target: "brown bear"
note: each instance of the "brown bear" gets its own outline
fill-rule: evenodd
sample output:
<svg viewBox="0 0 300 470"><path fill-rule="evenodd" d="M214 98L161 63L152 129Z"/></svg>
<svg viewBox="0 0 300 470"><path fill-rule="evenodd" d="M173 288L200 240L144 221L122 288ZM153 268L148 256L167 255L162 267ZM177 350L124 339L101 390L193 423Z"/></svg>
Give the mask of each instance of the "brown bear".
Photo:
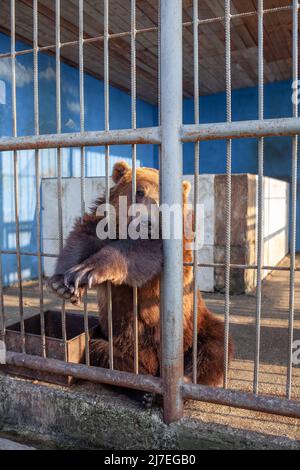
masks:
<svg viewBox="0 0 300 470"><path fill-rule="evenodd" d="M163 262L162 238L144 240L118 239L119 227L117 218L117 239L99 240L96 231L100 218L97 214L97 207L105 201L101 196L96 202L90 213L85 215L82 221L77 221L58 260L55 273L48 282L53 291L61 297L75 303L79 302L84 288L97 286L101 329L103 338L91 341L91 365L109 368L108 318L107 313L107 281L112 282L112 300L114 368L120 370L134 372L134 329L133 306L133 286L138 288L139 373L156 375L160 375L160 278ZM224 349L224 324L208 310L199 290L198 292L198 383L208 385L218 386L223 379ZM184 363L186 376L191 378L192 374L193 308L193 268L185 265L184 272L183 324L184 328ZM148 168L138 168L136 172L136 202L146 205L159 203L159 172ZM118 210L119 196L127 196L131 201L132 193L132 171L126 163L120 162L114 166L112 178L115 185L110 189L110 203ZM184 263L191 263L193 256L188 239L184 237ZM187 216L187 202L190 186L186 181L183 185L183 195L184 217ZM230 342L230 356L232 350Z"/></svg>

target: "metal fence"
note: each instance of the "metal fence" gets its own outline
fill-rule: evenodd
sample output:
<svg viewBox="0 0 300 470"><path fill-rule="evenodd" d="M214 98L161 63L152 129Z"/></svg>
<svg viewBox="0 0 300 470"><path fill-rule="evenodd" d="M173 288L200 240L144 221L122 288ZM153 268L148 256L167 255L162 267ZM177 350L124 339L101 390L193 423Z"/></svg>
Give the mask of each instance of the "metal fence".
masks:
<svg viewBox="0 0 300 470"><path fill-rule="evenodd" d="M136 111L136 35L147 30L136 30L136 0L131 0L131 31L114 34L109 34L109 0L104 0L104 36L84 39L84 21L83 0L78 0L79 24L79 37L77 41L61 44L60 29L61 8L60 0L56 0L56 44L39 48L38 31L38 0L33 0L33 49L16 51L15 0L11 0L11 54L1 54L0 58L11 58L12 82L13 137L0 138L0 151L14 151L14 176L16 236L16 251L1 250L1 255L14 254L18 261L18 284L22 345L22 353L7 352L8 364L109 384L134 388L164 395L164 420L169 423L183 417L183 399L193 399L300 418L300 403L291 399L292 373L292 353L295 303L297 167L300 126L297 103L294 104L293 118L264 120L264 16L275 11L291 9L293 14L293 81L298 82L298 20L299 6L296 0L286 7L264 10L264 0L258 0L258 11L231 15L231 0L225 0L225 17L199 19L198 0L193 0L193 22L182 23L182 0L161 0L158 26L146 31L157 31L159 36L160 50L159 80L160 84L160 121L158 126L144 129L137 128ZM114 370L111 285L107 286L110 354L110 369L89 367L88 309L86 300L84 306L86 349L86 364L73 364L47 358L43 295L43 279L42 258L55 256L41 252L40 149L57 148L57 183L60 248L63 244L62 181L61 148L76 147L81 148L81 214L85 213L85 146L105 146L106 174L106 202L109 198L109 172L110 145L132 144L133 195L136 191L136 144L158 144L160 148L161 202L169 205L182 204L182 147L185 142L195 142L195 203L199 199L199 159L200 141L227 139L226 230L226 255L224 264L200 264L196 253L193 264L195 277L200 267L224 268L225 272L225 292L224 385L222 389L197 385L197 306L196 281L194 289L194 351L193 384L183 383L183 327L182 323L183 291L182 281L183 271L182 240L172 239L164 241L164 264L161 321L162 364L161 378L138 375L138 312L137 289L133 289L134 303L134 372L128 373ZM289 342L286 387L286 398L259 395L261 314L262 298L262 269L281 269L263 265L263 219L264 139L268 136L293 136L292 203L291 214L292 226L290 248ZM258 245L256 265L235 265L231 263L231 165L232 139L255 137L259 140L258 217ZM230 283L231 271L236 268L257 270L256 338L255 365L252 394L228 389L228 357L230 322ZM231 87L231 23L233 18L258 15L259 120L232 122ZM227 122L200 125L199 90L199 25L213 22L225 22ZM131 37L131 129L110 131L109 89L109 44L114 37ZM84 44L101 40L104 45L105 131L85 132L84 111ZM19 150L35 149L38 248L36 253L22 252L20 247L18 170ZM26 355L26 350L21 265L21 256L37 256L38 264L43 357ZM80 133L61 134L61 49L69 45L79 45L80 113ZM38 53L49 50L56 51L56 101L57 133L52 135L39 135L39 112ZM34 60L34 102L35 136L17 137L16 56L33 52ZM194 46L194 89L195 121L193 125L183 125L182 116L183 90L183 76L182 30L188 26L193 26ZM5 306L3 300L3 283L0 290L2 336L5 340ZM62 328L64 345L67 339L65 305L62 301Z"/></svg>

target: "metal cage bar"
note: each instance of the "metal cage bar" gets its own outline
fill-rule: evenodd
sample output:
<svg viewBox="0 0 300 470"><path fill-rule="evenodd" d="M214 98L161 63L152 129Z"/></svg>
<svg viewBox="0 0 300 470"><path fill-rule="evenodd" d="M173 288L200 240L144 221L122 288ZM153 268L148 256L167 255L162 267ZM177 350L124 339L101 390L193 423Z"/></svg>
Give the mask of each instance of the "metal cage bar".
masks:
<svg viewBox="0 0 300 470"><path fill-rule="evenodd" d="M198 284L197 280L199 259L198 254L198 213L199 191L200 142L196 142L194 152L194 234L195 232L194 241L195 246L194 251L194 257L193 274L194 278L193 295L193 381L196 385L197 381L198 367L197 368L198 345ZM193 28L194 50L194 118L195 124L199 124L200 120L200 116L199 109L200 105L199 96L199 9L198 0L193 0Z"/></svg>
<svg viewBox="0 0 300 470"><path fill-rule="evenodd" d="M22 352L26 353L25 323L24 319L23 296L22 271L20 249L20 235L19 212L19 172L18 155L17 150L13 149L13 162L14 184L14 198L15 214L16 236L16 247L17 267L19 298L19 310L21 330L21 338ZM11 87L12 91L12 102L13 136L17 137L17 107L16 84L16 59L15 55L16 45L16 27L15 20L16 22L15 0L11 0L11 53L12 57L11 59L12 83Z"/></svg>
<svg viewBox="0 0 300 470"><path fill-rule="evenodd" d="M0 311L0 340L5 342L6 326L6 319L4 306L3 287L3 275L2 258L2 254L0 254Z"/></svg>
<svg viewBox="0 0 300 470"><path fill-rule="evenodd" d="M228 385L229 347L230 312L230 277L231 271L230 267L231 257L231 221L232 203L231 199L232 195L231 175L232 157L232 140L228 139L226 143L226 218L225 265L225 294L224 333L224 388L226 389ZM226 106L227 122L231 124L232 118L232 102L231 55L231 0L225 0L225 54L226 76Z"/></svg>
<svg viewBox="0 0 300 470"><path fill-rule="evenodd" d="M297 188L298 166L298 137L297 135L293 137L292 158L292 181L291 198L292 202L291 213L291 225L290 248L290 278L289 301L289 320L288 343L288 353L287 376L286 392L287 398L291 399L292 389L292 382L293 368L292 357L293 349L294 327L295 301L295 279L296 257L296 245L297 223ZM298 55L299 51L299 41L298 37L299 31L299 5L298 0L293 0L293 82L298 84L299 72L299 59ZM299 112L298 107L299 105L298 98L294 100L293 107L293 117L298 120Z"/></svg>
<svg viewBox="0 0 300 470"><path fill-rule="evenodd" d="M160 128L153 127L147 128L102 131L93 131L81 133L52 134L36 136L10 138L0 138L0 151L10 150L14 148L18 150L22 150L50 148L68 148L84 146L126 145L132 145L133 143L146 144L161 144L161 133Z"/></svg>
<svg viewBox="0 0 300 470"><path fill-rule="evenodd" d="M83 0L79 0L78 6L79 20L79 46L78 50L79 52L79 81L80 115L80 131L84 133L85 127L85 112L84 89L84 44L83 40L84 36L84 7ZM84 330L85 338L85 361L88 366L90 363L89 338L89 328L88 305L88 297L87 288L85 288L83 295ZM86 163L85 158L85 149L82 145L80 149L81 171L80 179L81 197L81 220L83 220L86 209L86 199L85 176L85 167Z"/></svg>
<svg viewBox="0 0 300 470"><path fill-rule="evenodd" d="M262 274L263 256L264 218L264 209L263 205L264 197L264 139L262 136L258 142L258 207L257 230L257 281L256 304L256 330L255 349L254 372L253 390L254 394L258 394L259 386L260 349L261 325L262 297ZM259 120L264 120L264 18L263 14L264 0L259 0L258 3L258 106Z"/></svg>
<svg viewBox="0 0 300 470"><path fill-rule="evenodd" d="M41 183L40 170L40 154L39 149L35 149L35 168L36 190L36 205L37 221L36 225L37 237L38 273L39 295L40 318L41 330L42 357L46 357L46 341L45 326L44 305L43 282L43 267L41 239L41 206L40 187ZM39 80L38 43L38 0L34 0L33 7L33 18L34 52L34 111L35 135L39 135L40 130L39 127Z"/></svg>
<svg viewBox="0 0 300 470"><path fill-rule="evenodd" d="M163 0L161 4L161 122L163 131L162 136L162 203L171 207L175 204L182 208L182 144L180 140L180 128L182 124L182 101L183 96L182 67L182 0ZM164 419L168 423L181 418L183 411L183 404L180 386L183 376L183 330L182 317L183 295L183 247L182 240L175 239L173 233L169 240L164 240L163 306L162 331L162 374L164 386ZM178 217L177 224L182 234L182 217Z"/></svg>
<svg viewBox="0 0 300 470"><path fill-rule="evenodd" d="M104 0L104 85L105 117L105 130L109 132L110 124L110 105L109 100L110 96L109 89L109 0ZM113 370L114 366L113 332L112 303L112 287L110 281L107 284L107 301L108 323L109 358L110 369ZM107 211L109 210L110 190L110 177L109 173L110 169L110 150L109 146L105 146L105 199L107 206Z"/></svg>
<svg viewBox="0 0 300 470"><path fill-rule="evenodd" d="M57 133L61 133L61 72L60 41L60 27L61 5L60 0L56 0L55 6L56 20L55 26L56 42L56 118ZM62 157L61 150L59 147L57 150L57 192L58 214L59 238L59 250L62 251L63 247L63 223L62 200ZM65 361L69 360L68 359L67 344L66 321L65 300L61 300L61 305L62 336L64 345L64 351Z"/></svg>
<svg viewBox="0 0 300 470"><path fill-rule="evenodd" d="M136 73L136 0L131 0L131 109L132 129L136 129L137 125L137 118L136 99L137 101L136 82L137 78ZM139 346L138 323L138 291L136 287L133 287L133 311L134 333L134 370L137 375L139 371ZM137 186L136 182L137 150L136 144L132 144L132 204L136 204L136 194Z"/></svg>
<svg viewBox="0 0 300 470"><path fill-rule="evenodd" d="M8 151L12 149L21 150L52 148L68 148L84 146L118 145L147 144L161 144L161 140L162 130L160 126L155 127L132 129L101 131L93 131L81 133L52 134L46 135L22 137L5 137L0 139L0 151ZM180 138L183 143L192 142L213 140L234 139L266 137L275 136L294 136L300 134L300 123L298 118L288 118L266 119L263 121L258 120L242 121L236 121L229 123L221 123L182 125L180 131Z"/></svg>

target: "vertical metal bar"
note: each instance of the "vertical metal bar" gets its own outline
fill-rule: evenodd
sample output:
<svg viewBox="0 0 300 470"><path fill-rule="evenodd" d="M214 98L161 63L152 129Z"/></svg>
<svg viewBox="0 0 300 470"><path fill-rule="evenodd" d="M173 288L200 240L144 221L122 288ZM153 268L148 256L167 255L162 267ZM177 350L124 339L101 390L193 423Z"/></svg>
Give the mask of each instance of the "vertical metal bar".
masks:
<svg viewBox="0 0 300 470"><path fill-rule="evenodd" d="M291 399L292 389L292 383L293 367L292 358L293 350L294 328L295 295L295 279L296 257L296 246L297 224L297 188L298 166L298 136L293 137L292 158L292 185L291 194L292 192L291 223L290 250L290 279L289 302L289 313L288 354L287 377L286 392L287 398ZM299 20L299 7L298 0L293 0L293 82L297 85L299 77L299 60L298 56L299 50L298 36ZM293 105L293 117L299 118L298 105L298 98L295 98Z"/></svg>
<svg viewBox="0 0 300 470"><path fill-rule="evenodd" d="M0 339L5 342L6 328L6 322L4 305L3 288L3 271L2 258L2 254L0 254ZM3 158L3 153L1 157Z"/></svg>
<svg viewBox="0 0 300 470"><path fill-rule="evenodd" d="M182 103L183 99L182 78L182 0L163 0L161 4L161 115L162 137L162 202L170 207L174 205L180 208L180 217L175 219L181 234L183 229L182 216L182 144L180 138L180 131L182 124ZM182 238L178 240L172 230L170 239L164 240L164 271L163 282L164 286L163 305L162 338L163 349L162 360L162 371L164 386L164 418L167 423L180 419L183 413L183 403L181 389L183 377L183 323L182 318L183 296L183 245Z"/></svg>
<svg viewBox="0 0 300 470"><path fill-rule="evenodd" d="M132 119L132 128L136 130L136 122L137 124L136 115L136 0L131 0L131 97ZM138 375L139 368L138 327L138 300L137 289L135 286L133 289L133 305L134 327L134 372ZM132 204L136 204L136 156L137 146L134 144L132 147Z"/></svg>
<svg viewBox="0 0 300 470"><path fill-rule="evenodd" d="M61 44L60 37L60 9L61 7L60 0L56 0L56 21L55 25L56 31L56 111L57 133L61 133L61 78L60 55ZM60 252L63 248L63 225L62 202L62 165L61 151L60 147L57 151L57 171L58 213L59 235L59 244ZM67 342L66 323L65 300L62 300L61 312L62 328L62 335L64 346L65 361L68 361Z"/></svg>
<svg viewBox="0 0 300 470"><path fill-rule="evenodd" d="M2 255L0 255L0 340L5 341L6 327L6 323L4 306L3 291L3 278L2 259Z"/></svg>
<svg viewBox="0 0 300 470"><path fill-rule="evenodd" d="M79 70L79 79L80 101L80 131L84 133L85 127L85 120L84 97L84 47L83 24L84 19L83 17L84 13L83 8L83 0L79 0ZM89 340L89 328L88 305L88 300L87 289L85 289L84 296L84 320L85 342L85 360L87 365L90 365ZM81 218L82 222L86 209L85 192L85 148L81 147L80 151L81 153L81 175L80 179L81 193Z"/></svg>
<svg viewBox="0 0 300 470"><path fill-rule="evenodd" d="M262 275L263 259L264 237L264 231L263 227L264 219L264 138L260 138L258 142L258 207L257 230L257 281L256 304L256 340L255 351L254 374L253 392L258 395L259 387L260 352L261 326L262 292ZM258 108L259 120L264 120L264 0L258 0L258 101Z"/></svg>
<svg viewBox="0 0 300 470"><path fill-rule="evenodd" d="M16 237L17 267L18 278L19 300L20 321L21 327L21 336L22 352L26 353L25 334L25 329L23 305L23 295L22 274L20 248L20 235L19 212L19 184L18 173L19 169L18 160L18 155L16 150L13 151L14 169L14 179L15 213ZM12 109L13 131L13 137L17 137L17 108L16 85L16 52L15 48L16 36L15 20L16 16L15 4L15 0L11 0L11 53L12 83Z"/></svg>
<svg viewBox="0 0 300 470"><path fill-rule="evenodd" d="M198 349L197 345L198 339L198 288L197 282L198 266L199 259L197 246L198 236L198 211L199 189L199 174L200 152L200 142L195 142L194 169L194 227L195 237L194 241L195 245L194 252L194 262L193 273L194 277L193 308L193 382L197 384L197 365ZM193 26L194 48L194 118L195 124L199 124L200 120L199 105L200 107L199 96L199 17L198 0L193 0Z"/></svg>
<svg viewBox="0 0 300 470"><path fill-rule="evenodd" d="M110 128L110 104L109 102L110 98L109 85L109 0L104 0L104 91L105 113L105 129L107 132ZM110 281L107 284L107 300L108 322L109 357L110 370L113 370L114 366L113 341L113 330L112 307L112 287ZM105 150L105 199L107 206L107 210L109 210L110 194L110 147L106 145Z"/></svg>
<svg viewBox="0 0 300 470"><path fill-rule="evenodd" d="M158 125L161 126L161 4L160 0L159 0L158 5ZM159 292L160 298L160 303L159 307L160 315L160 377L162 374L162 363L163 341L162 333L163 317L163 271L160 277L160 288ZM162 201L162 152L161 145L159 145L158 152L159 174L159 204L161 207Z"/></svg>
<svg viewBox="0 0 300 470"><path fill-rule="evenodd" d="M40 313L41 334L42 356L46 358L46 346L45 323L43 295L43 278L41 237L41 211L40 188L40 153L38 149L35 152L35 166L36 188L36 202L37 224L37 244L38 266L38 273ZM38 64L38 0L34 0L33 7L33 29L34 51L34 111L35 135L39 135L39 81L38 74L39 73Z"/></svg>
<svg viewBox="0 0 300 470"><path fill-rule="evenodd" d="M231 272L230 268L231 252L231 196L232 192L231 183L231 174L232 140L228 139L226 145L226 173L227 177L226 182L226 238L225 261L225 321L224 344L224 388L228 388L228 373L229 351L229 340L230 318L230 276ZM231 0L225 0L225 33L226 65L226 104L227 122L232 122L232 109L231 96L232 92L231 73Z"/></svg>

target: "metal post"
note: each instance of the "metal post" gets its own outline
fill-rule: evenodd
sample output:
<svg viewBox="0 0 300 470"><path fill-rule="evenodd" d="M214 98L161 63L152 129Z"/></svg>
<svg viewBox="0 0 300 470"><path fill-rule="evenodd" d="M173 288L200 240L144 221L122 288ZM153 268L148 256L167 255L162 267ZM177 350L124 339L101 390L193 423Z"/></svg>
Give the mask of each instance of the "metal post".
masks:
<svg viewBox="0 0 300 470"><path fill-rule="evenodd" d="M137 97L136 90L136 0L131 0L131 109L132 129L136 129L137 125L137 120L136 101ZM137 375L139 371L139 348L138 325L138 292L136 287L133 287L133 311L134 333L134 370ZM136 204L136 167L137 147L135 143L132 146L132 204Z"/></svg>
<svg viewBox="0 0 300 470"><path fill-rule="evenodd" d="M22 274L22 265L20 251L20 231L19 208L19 201L20 197L19 190L19 163L17 150L14 148L13 155L14 181L14 194L15 216L16 238L17 268L19 296L19 310L21 329L21 336L22 352L25 354L26 350L25 325L24 316L23 293ZM16 47L16 7L15 0L11 0L11 53L12 57L11 62L11 73L12 107L13 138L17 137L17 106L16 83L16 59L15 55Z"/></svg>
<svg viewBox="0 0 300 470"><path fill-rule="evenodd" d="M109 63L109 0L104 0L104 92L105 114L105 131L109 131L110 125L110 108ZM112 306L112 287L111 282L107 282L107 303L108 325L109 356L109 361L110 369L113 370L114 366L113 339L113 329ZM105 145L105 201L107 205L107 211L109 210L110 190L110 147Z"/></svg>
<svg viewBox="0 0 300 470"><path fill-rule="evenodd" d="M199 259L197 245L198 247L198 212L199 190L199 174L200 152L200 142L195 142L194 165L194 226L195 238L194 242L196 246L194 250L194 259L193 274L194 278L193 295L193 383L197 384L198 368L198 363L197 359L198 355L198 284L197 279ZM194 53L194 116L195 124L199 124L200 120L199 103L199 15L198 0L193 0L193 19Z"/></svg>
<svg viewBox="0 0 300 470"><path fill-rule="evenodd" d="M182 145L180 137L180 131L182 123L182 101L183 97L182 84L182 0L163 0L161 4L161 114L162 136L162 202L170 207L176 204L182 208ZM181 389L183 374L183 323L182 319L183 291L182 285L183 279L183 245L182 240L175 239L175 235L171 232L170 239L164 240L163 308L162 329L162 374L164 386L164 416L165 422L169 423L181 418L183 414L183 403ZM182 216L177 221L182 234Z"/></svg>
<svg viewBox="0 0 300 470"><path fill-rule="evenodd" d="M40 189L41 183L40 166L40 154L39 149L35 149L35 173L36 183L35 187L36 193L36 202L37 224L36 226L37 234L38 270L38 278L40 301L40 313L41 335L42 356L46 358L46 342L45 323L44 306L43 283L43 265L41 251L42 253L41 238L41 204ZM33 25L34 35L33 33L34 41L34 111L35 135L39 135L39 63L38 56L39 52L38 41L38 0L34 0L33 5Z"/></svg>
<svg viewBox="0 0 300 470"><path fill-rule="evenodd" d="M255 352L253 394L258 394L259 390L260 355L261 325L262 301L262 270L263 262L264 234L264 229L263 225L264 221L264 139L263 137L258 140L258 207L257 230L257 263L258 267L257 272L256 312L256 333ZM259 114L259 120L264 120L264 32L263 28L264 24L264 15L263 11L264 5L264 0L259 0L258 5L258 84L259 100L258 104Z"/></svg>
<svg viewBox="0 0 300 470"><path fill-rule="evenodd" d="M80 101L80 132L83 133L85 129L85 119L84 84L84 44L83 40L84 36L84 7L83 0L79 0L78 8L79 6L79 79ZM83 298L84 308L83 306L84 320L85 342L85 360L87 365L90 365L89 342L89 334L88 297L87 288L85 289ZM81 178L80 176L81 184L81 220L83 220L86 209L86 198L85 175L85 168L86 164L85 159L85 148L81 147L80 151L81 157Z"/></svg>
<svg viewBox="0 0 300 470"><path fill-rule="evenodd" d="M55 8L56 16L55 28L56 30L56 111L57 133L61 133L61 74L60 59L61 61L60 52L60 21L61 5L60 0L56 0ZM62 201L62 159L61 150L59 147L57 150L57 190L58 214L59 236L59 250L62 251L63 247L63 224ZM65 362L68 358L67 347L66 318L65 305L65 300L62 300L61 305L62 336L64 345L64 350Z"/></svg>
<svg viewBox="0 0 300 470"><path fill-rule="evenodd" d="M228 386L229 351L230 310L230 281L231 271L230 267L231 255L231 225L232 203L232 140L228 138L226 145L227 149L226 150L226 237L225 260L225 307L224 324L225 328L224 339L224 383L223 383L225 390ZM225 44L226 80L226 105L227 123L231 123L232 119L232 91L231 68L231 0L225 0Z"/></svg>
<svg viewBox="0 0 300 470"><path fill-rule="evenodd" d="M297 216L297 191L298 161L298 136L296 135L293 139L292 154L292 172L291 197L292 201L291 214L290 260L290 278L289 301L289 319L288 342L288 357L287 372L286 395L288 399L291 399L292 393L293 364L292 359L293 350L294 330L295 300L295 279L296 257ZM298 37L299 31L299 7L298 0L293 0L293 82L297 84L299 76L299 59L298 55L299 51L299 41ZM299 114L298 107L299 105L297 97L293 105L293 117L298 119Z"/></svg>

